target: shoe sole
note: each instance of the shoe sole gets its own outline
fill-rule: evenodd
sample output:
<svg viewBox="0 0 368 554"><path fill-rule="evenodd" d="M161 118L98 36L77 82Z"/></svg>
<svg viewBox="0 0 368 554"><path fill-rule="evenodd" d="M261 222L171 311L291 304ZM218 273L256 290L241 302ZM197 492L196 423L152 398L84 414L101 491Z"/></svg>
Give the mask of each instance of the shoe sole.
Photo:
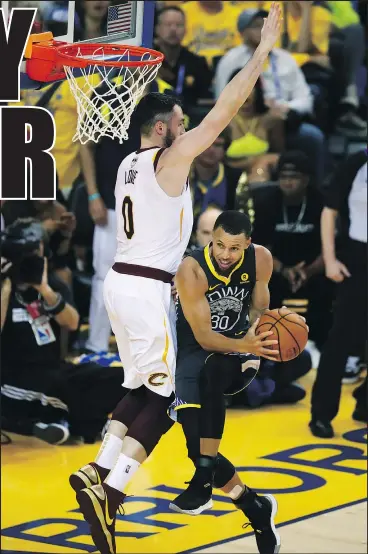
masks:
<svg viewBox="0 0 368 554"><path fill-rule="evenodd" d="M77 494L80 491L85 488L89 488L99 483L92 483L92 482L82 471L78 471L69 476L69 481L70 485Z"/></svg>
<svg viewBox="0 0 368 554"><path fill-rule="evenodd" d="M49 444L58 445L62 444L68 440L69 436L69 430L65 427L61 425L57 424L49 424L44 428L40 427L36 424L33 428L33 435L37 438Z"/></svg>
<svg viewBox="0 0 368 554"><path fill-rule="evenodd" d="M112 547L113 539L111 534L108 530L106 524L103 514L102 508L94 494L88 489L77 492L76 498L80 508L80 510L85 520L90 526L90 528L92 539L98 551L102 554L115 554L115 551ZM108 543L110 538L111 545Z"/></svg>
<svg viewBox="0 0 368 554"><path fill-rule="evenodd" d="M280 552L281 544L281 539L279 534L275 526L274 520L277 512L278 510L278 504L276 498L271 495L267 494L269 495L264 495L264 498L267 498L271 504L272 505L272 509L270 519L270 525L276 539L276 545L274 550L274 554L278 554Z"/></svg>
<svg viewBox="0 0 368 554"><path fill-rule="evenodd" d="M359 381L359 375L357 375L353 377L345 377L342 379L342 383L345 384L353 384Z"/></svg>
<svg viewBox="0 0 368 554"><path fill-rule="evenodd" d="M211 498L208 502L198 508L197 508L193 510L184 510L178 507L176 504L172 503L169 504L169 508L173 511L189 515L198 515L202 513L203 511L207 510L212 509L213 505L213 501Z"/></svg>

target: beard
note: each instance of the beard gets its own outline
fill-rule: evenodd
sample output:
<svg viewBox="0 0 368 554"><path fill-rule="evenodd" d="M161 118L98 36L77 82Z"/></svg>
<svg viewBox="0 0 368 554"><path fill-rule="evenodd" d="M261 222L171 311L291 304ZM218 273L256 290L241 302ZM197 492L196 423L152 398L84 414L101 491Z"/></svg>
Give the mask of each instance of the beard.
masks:
<svg viewBox="0 0 368 554"><path fill-rule="evenodd" d="M164 141L164 146L165 148L169 148L173 143L175 139L175 137L173 133L172 133L170 129L167 129L166 136L165 134Z"/></svg>

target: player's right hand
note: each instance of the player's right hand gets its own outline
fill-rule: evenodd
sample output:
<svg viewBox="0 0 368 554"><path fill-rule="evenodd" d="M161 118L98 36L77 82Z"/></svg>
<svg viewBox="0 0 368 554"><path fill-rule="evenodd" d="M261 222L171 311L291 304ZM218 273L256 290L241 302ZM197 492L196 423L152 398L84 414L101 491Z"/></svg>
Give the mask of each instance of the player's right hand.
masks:
<svg viewBox="0 0 368 554"><path fill-rule="evenodd" d="M95 225L103 226L107 226L107 209L102 199L100 198L96 198L89 202L89 212L93 221L94 221Z"/></svg>
<svg viewBox="0 0 368 554"><path fill-rule="evenodd" d="M241 339L242 345L242 352L248 353L268 359L274 361L279 361L278 356L279 352L280 351L268 348L270 346L278 345L278 340L272 339L271 340L271 336L275 337L274 331L266 331L257 335L256 334L256 330L259 323L259 317L252 325L243 339Z"/></svg>

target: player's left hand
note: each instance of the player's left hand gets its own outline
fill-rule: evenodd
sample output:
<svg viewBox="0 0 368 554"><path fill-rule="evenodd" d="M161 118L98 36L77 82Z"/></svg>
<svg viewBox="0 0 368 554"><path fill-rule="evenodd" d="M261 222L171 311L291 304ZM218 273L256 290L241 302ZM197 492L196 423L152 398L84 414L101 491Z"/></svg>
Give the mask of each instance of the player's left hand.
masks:
<svg viewBox="0 0 368 554"><path fill-rule="evenodd" d="M268 16L264 21L264 24L261 33L261 45L269 52L271 51L278 39L280 34L282 18L281 7L278 2L273 2L270 9Z"/></svg>
<svg viewBox="0 0 368 554"><path fill-rule="evenodd" d="M174 282L173 284L172 282L171 287L171 294L174 300L176 299L177 295L177 289Z"/></svg>

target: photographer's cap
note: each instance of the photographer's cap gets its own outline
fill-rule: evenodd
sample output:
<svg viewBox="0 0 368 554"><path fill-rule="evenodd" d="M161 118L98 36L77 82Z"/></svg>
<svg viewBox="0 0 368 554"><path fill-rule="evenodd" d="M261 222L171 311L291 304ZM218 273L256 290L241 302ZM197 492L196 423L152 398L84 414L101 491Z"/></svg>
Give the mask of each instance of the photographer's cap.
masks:
<svg viewBox="0 0 368 554"><path fill-rule="evenodd" d="M243 11L240 15L237 22L237 27L240 34L252 23L255 18L260 17L265 18L268 16L268 12L266 10L253 8L249 9Z"/></svg>

